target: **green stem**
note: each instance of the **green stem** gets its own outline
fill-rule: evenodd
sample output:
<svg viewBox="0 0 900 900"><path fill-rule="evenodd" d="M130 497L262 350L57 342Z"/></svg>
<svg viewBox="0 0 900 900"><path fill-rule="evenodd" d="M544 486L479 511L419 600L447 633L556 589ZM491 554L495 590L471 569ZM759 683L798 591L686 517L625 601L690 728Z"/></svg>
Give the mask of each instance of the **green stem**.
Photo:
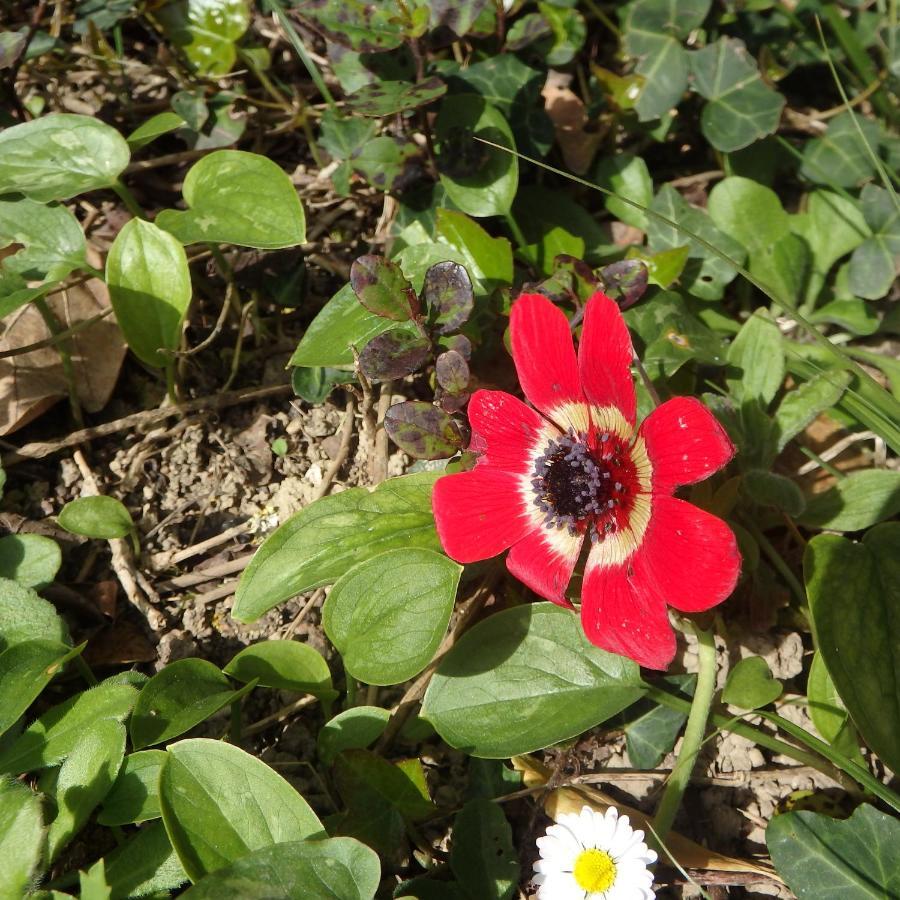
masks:
<svg viewBox="0 0 900 900"><path fill-rule="evenodd" d="M230 706L229 738L229 742L236 745L240 743L242 735L242 697L238 697Z"/></svg>
<svg viewBox="0 0 900 900"><path fill-rule="evenodd" d="M138 204L132 193L120 178L111 186L122 201L128 210L137 218L142 219L146 219L146 215L140 204Z"/></svg>
<svg viewBox="0 0 900 900"><path fill-rule="evenodd" d="M170 402L174 405L179 405L175 371L175 362L172 360L166 363L165 370L167 393Z"/></svg>
<svg viewBox="0 0 900 900"><path fill-rule="evenodd" d="M80 429L84 427L83 415L77 390L73 364L71 356L71 337L59 340L57 347L68 389L70 405L73 417ZM33 301L44 321L48 330L54 338L58 338L64 331L63 327L47 303L45 297L37 297Z"/></svg>
<svg viewBox="0 0 900 900"><path fill-rule="evenodd" d="M664 843L671 828L694 769L699 751L702 745L711 710L716 684L717 660L714 633L690 623L698 639L699 668L696 686L683 736L681 748L654 818L654 828L659 842Z"/></svg>

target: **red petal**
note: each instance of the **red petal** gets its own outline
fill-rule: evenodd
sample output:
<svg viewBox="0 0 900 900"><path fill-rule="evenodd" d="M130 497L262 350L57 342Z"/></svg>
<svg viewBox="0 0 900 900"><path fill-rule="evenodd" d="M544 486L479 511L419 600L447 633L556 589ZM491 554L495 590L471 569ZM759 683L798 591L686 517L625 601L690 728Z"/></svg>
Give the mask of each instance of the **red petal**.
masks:
<svg viewBox="0 0 900 900"><path fill-rule="evenodd" d="M554 419L554 411L568 403L583 403L584 399L581 388L577 360L568 320L563 312L544 296L536 294L523 294L513 304L510 317L510 332L512 353L521 386L528 400L549 418Z"/></svg>
<svg viewBox="0 0 900 900"><path fill-rule="evenodd" d="M543 528L539 528L514 545L506 560L508 570L537 594L564 607L573 608L571 603L565 598L565 591L568 585L583 542L583 536L576 537L560 531L549 532Z"/></svg>
<svg viewBox="0 0 900 900"><path fill-rule="evenodd" d="M640 435L644 438L652 467L653 491L659 493L671 493L676 486L702 480L727 464L735 452L734 446L723 428L708 409L697 399L690 397L676 397L664 403L653 411L641 425Z"/></svg>
<svg viewBox="0 0 900 900"><path fill-rule="evenodd" d="M469 449L481 454L479 462L510 471L523 473L529 470L532 464L531 455L536 444L548 436L548 430L557 435L557 430L534 410L510 394L499 391L478 390L473 396L467 409L472 430L472 438Z"/></svg>
<svg viewBox="0 0 900 900"><path fill-rule="evenodd" d="M523 502L520 492L521 477L486 466L471 471L445 476L437 481L433 490L432 503L438 535L445 552L458 562L465 563L486 559L499 554L521 539L535 527L531 514Z"/></svg>
<svg viewBox="0 0 900 900"><path fill-rule="evenodd" d="M645 589L637 573L628 562L621 565L603 567L591 565L589 559L582 591L581 619L585 633L592 643L608 651L631 658L643 666L665 671L674 656L676 646L674 633L669 623L664 602L655 594Z"/></svg>
<svg viewBox="0 0 900 900"><path fill-rule="evenodd" d="M634 425L636 412L636 398L634 384L630 369L633 357L633 348L627 326L615 302L602 293L596 293L588 300L584 317L584 325L579 345L578 359L583 390L590 403L597 406L613 406L619 409L628 421Z"/></svg>
<svg viewBox="0 0 900 900"><path fill-rule="evenodd" d="M650 526L633 564L639 580L668 604L683 612L696 612L708 609L723 601L732 593L740 573L741 561L734 532L721 519L691 504L672 497L654 497Z"/></svg>

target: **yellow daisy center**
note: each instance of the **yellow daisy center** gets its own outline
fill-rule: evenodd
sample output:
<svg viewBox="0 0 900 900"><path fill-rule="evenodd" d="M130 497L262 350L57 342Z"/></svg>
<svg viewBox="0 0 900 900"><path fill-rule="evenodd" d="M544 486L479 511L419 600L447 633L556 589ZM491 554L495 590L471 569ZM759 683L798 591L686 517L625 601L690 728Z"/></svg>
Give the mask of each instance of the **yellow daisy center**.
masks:
<svg viewBox="0 0 900 900"><path fill-rule="evenodd" d="M599 849L587 849L580 853L576 860L573 875L579 887L589 893L601 893L609 889L615 881L616 875L616 866L609 854Z"/></svg>

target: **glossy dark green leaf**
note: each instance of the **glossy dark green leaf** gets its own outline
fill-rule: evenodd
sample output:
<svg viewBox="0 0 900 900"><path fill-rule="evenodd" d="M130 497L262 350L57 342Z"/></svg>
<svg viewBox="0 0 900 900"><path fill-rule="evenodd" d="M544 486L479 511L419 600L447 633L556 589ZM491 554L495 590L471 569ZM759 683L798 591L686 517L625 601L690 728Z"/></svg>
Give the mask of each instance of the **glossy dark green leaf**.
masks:
<svg viewBox="0 0 900 900"><path fill-rule="evenodd" d="M435 362L435 377L441 388L451 394L458 394L465 390L469 383L470 377L470 372L468 364L463 356L455 350L449 350L439 355Z"/></svg>
<svg viewBox="0 0 900 900"><path fill-rule="evenodd" d="M135 705L129 727L132 746L137 749L160 743L182 734L236 700L245 690L236 692L218 667L203 659L189 658L174 661L154 675L143 688Z"/></svg>
<svg viewBox="0 0 900 900"><path fill-rule="evenodd" d="M419 370L430 359L432 351L430 339L422 335L402 328L394 328L372 339L362 350L359 355L359 368L363 375L371 382L389 381L407 376Z"/></svg>
<svg viewBox="0 0 900 900"><path fill-rule="evenodd" d="M232 617L239 621L253 621L278 603L304 591L333 582L352 566L379 553L399 547L439 549L431 507L431 489L438 475L433 472L387 480L372 493L363 488L354 488L310 504L285 522L265 540L239 581Z"/></svg>
<svg viewBox="0 0 900 900"><path fill-rule="evenodd" d="M404 401L389 408L384 418L384 427L394 443L415 459L445 459L453 455L462 447L463 441L458 428L450 415L446 412L428 401Z"/></svg>
<svg viewBox="0 0 900 900"><path fill-rule="evenodd" d="M576 615L548 602L521 606L492 615L464 634L440 663L426 693L422 713L450 745L478 757L500 758L533 751L577 735L620 711L642 696L643 687L635 662L600 650L587 641Z"/></svg>
<svg viewBox="0 0 900 900"><path fill-rule="evenodd" d="M368 117L384 117L429 104L447 92L447 85L439 78L433 76L418 83L398 81L377 81L364 86L347 97L344 104L351 114Z"/></svg>
<svg viewBox="0 0 900 900"><path fill-rule="evenodd" d="M430 663L446 632L455 600L462 568L442 554L423 549L398 549L380 554L360 563L336 581L324 604L322 622L326 633L341 655L346 670L354 677L367 684L386 685L402 683L416 676Z"/></svg>
<svg viewBox="0 0 900 900"><path fill-rule="evenodd" d="M83 828L91 814L107 794L115 781L124 756L126 734L122 724L112 719L105 719L91 725L83 731L60 767L52 793L57 813L49 822L47 837L47 858L52 862L73 837Z"/></svg>
<svg viewBox="0 0 900 900"><path fill-rule="evenodd" d="M55 640L35 639L18 642L0 652L0 735L4 734L27 710L31 704L67 662L82 652L84 645L73 649Z"/></svg>
<svg viewBox="0 0 900 900"><path fill-rule="evenodd" d="M312 646L297 641L271 639L244 648L222 669L226 674L242 682L248 683L255 680L260 686L311 694L324 699L332 699L338 696L332 685L331 673L325 660Z"/></svg>
<svg viewBox="0 0 900 900"><path fill-rule="evenodd" d="M827 816L807 811L792 812L775 816L766 830L766 844L777 871L800 900L870 900L900 896L900 822L894 817L878 811L870 804L861 804L848 820L837 820Z"/></svg>
<svg viewBox="0 0 900 900"><path fill-rule="evenodd" d="M164 750L144 750L127 755L112 787L104 799L102 808L97 817L98 823L109 826L117 826L137 823L161 817L158 792L159 773L167 757Z"/></svg>
<svg viewBox="0 0 900 900"><path fill-rule="evenodd" d="M398 15L396 7L384 4L374 4L361 0L307 0L297 11L318 31L331 41L354 50L372 52L390 50L399 46L408 34L403 17Z"/></svg>
<svg viewBox="0 0 900 900"><path fill-rule="evenodd" d="M871 153L866 148L866 142L873 150L880 144L880 127L874 122L858 114L854 123L854 112L846 111L831 119L824 136L810 140L804 149L800 173L812 183L848 188L854 188L874 173ZM862 131L862 136L857 129L857 123Z"/></svg>
<svg viewBox="0 0 900 900"><path fill-rule="evenodd" d="M665 756L673 750L687 717L684 713L661 705L650 704L650 708L631 719L625 726L626 744L629 762L634 767L641 769L652 769L658 767ZM664 680L689 698L693 695L696 679L693 675L664 676ZM635 705L638 709L644 707L650 701L643 701ZM630 717L630 710L623 714Z"/></svg>
<svg viewBox="0 0 900 900"><path fill-rule="evenodd" d="M430 317L440 333L451 333L457 330L468 320L474 305L474 293L468 274L463 266L453 261L444 261L431 266L426 270L423 288L423 295Z"/></svg>
<svg viewBox="0 0 900 900"><path fill-rule="evenodd" d="M324 836L322 825L301 795L286 781L262 761L233 745L208 739L181 740L167 748L168 757L160 775L160 800L166 829L185 870L194 881L239 859L254 850L284 842Z"/></svg>
<svg viewBox="0 0 900 900"><path fill-rule="evenodd" d="M112 851L106 858L106 877L114 899L151 896L157 891L165 895L189 880L172 845L162 821L154 821L142 828L125 842Z"/></svg>
<svg viewBox="0 0 900 900"><path fill-rule="evenodd" d="M7 128L0 132L0 194L20 193L39 202L67 199L83 193L112 185L130 160L128 144L115 129L93 117L70 114L51 114L37 119Z"/></svg>
<svg viewBox="0 0 900 900"><path fill-rule="evenodd" d="M371 313L361 305L350 284L346 285L328 301L309 326L289 362L290 366L352 366L354 361L352 347L360 350L376 336L395 326L391 320Z"/></svg>
<svg viewBox="0 0 900 900"><path fill-rule="evenodd" d="M236 58L235 42L245 33L250 21L250 8L246 0L174 0L156 10L155 14L166 36L184 55L197 74L206 77L215 77L229 74Z"/></svg>
<svg viewBox="0 0 900 900"><path fill-rule="evenodd" d="M112 497L100 495L79 498L67 503L60 512L58 519L59 525L72 533L92 538L107 539L123 538L131 534L135 526L128 510L121 501Z"/></svg>
<svg viewBox="0 0 900 900"><path fill-rule="evenodd" d="M56 541L43 535L27 533L5 535L0 540L0 578L12 580L27 588L41 589L52 583L61 565L62 559L60 548Z"/></svg>
<svg viewBox="0 0 900 900"><path fill-rule="evenodd" d="M478 94L450 95L443 102L435 124L435 136L440 145L439 160L440 178L448 196L461 211L476 217L502 215L510 211L518 183L518 160L513 154L474 140L478 138L515 150L515 143L509 126L502 114Z"/></svg>
<svg viewBox="0 0 900 900"><path fill-rule="evenodd" d="M320 840L284 842L259 849L204 877L182 895L186 900L221 900L225 897L239 897L243 900L335 900L373 900L381 875L380 861L374 851L352 838L339 837Z"/></svg>
<svg viewBox="0 0 900 900"><path fill-rule="evenodd" d="M365 749L377 740L383 732L390 718L389 711L380 707L360 706L347 709L327 721L317 735L317 752L323 763L330 764L340 751L352 749Z"/></svg>
<svg viewBox="0 0 900 900"><path fill-rule="evenodd" d="M450 867L463 889L472 900L508 900L513 896L521 875L518 856L512 838L512 831L501 806L488 800L478 799L469 801L455 817L450 857Z"/></svg>
<svg viewBox="0 0 900 900"><path fill-rule="evenodd" d="M414 290L398 265L382 256L371 254L359 257L351 264L350 275L350 284L360 303L368 310L378 316L395 321L403 322L413 317L418 311L419 304Z"/></svg>
<svg viewBox="0 0 900 900"><path fill-rule="evenodd" d="M896 666L900 643L900 523L886 523L871 529L859 544L836 535L817 535L807 546L804 564L807 591L818 649L841 698L863 738L891 769L900 769L900 675Z"/></svg>
<svg viewBox="0 0 900 900"><path fill-rule="evenodd" d="M219 150L204 157L192 166L185 179L182 190L188 210L163 210L156 218L157 225L177 238L183 245L201 242L228 243L262 249L275 249L295 246L305 241L305 215L298 195L288 175L275 163L260 154L234 150Z"/></svg>
<svg viewBox="0 0 900 900"><path fill-rule="evenodd" d="M701 131L714 148L723 152L732 152L743 148L776 130L786 99L763 81L754 59L749 55L743 41L722 36L716 43L690 54L690 66L693 88L709 101L701 113Z"/></svg>
<svg viewBox="0 0 900 900"><path fill-rule="evenodd" d="M161 349L176 350L179 345L183 322L192 294L190 273L184 248L175 237L153 224L139 219L132 219L119 232L110 250L106 265L106 279L116 317L131 350L144 362L154 367L163 368L171 362L173 357L157 352Z"/></svg>
<svg viewBox="0 0 900 900"><path fill-rule="evenodd" d="M40 797L28 785L5 778L0 778L0 857L3 861L3 890L8 898L24 897L32 885L44 850L45 838Z"/></svg>
<svg viewBox="0 0 900 900"><path fill-rule="evenodd" d="M839 480L832 488L809 497L805 513L800 518L800 523L808 527L846 532L859 531L891 518L900 512L900 471L870 469L853 472Z"/></svg>
<svg viewBox="0 0 900 900"><path fill-rule="evenodd" d="M762 657L750 656L739 661L730 671L722 693L722 701L743 710L757 709L776 701L783 691L782 683L773 677L768 665Z"/></svg>

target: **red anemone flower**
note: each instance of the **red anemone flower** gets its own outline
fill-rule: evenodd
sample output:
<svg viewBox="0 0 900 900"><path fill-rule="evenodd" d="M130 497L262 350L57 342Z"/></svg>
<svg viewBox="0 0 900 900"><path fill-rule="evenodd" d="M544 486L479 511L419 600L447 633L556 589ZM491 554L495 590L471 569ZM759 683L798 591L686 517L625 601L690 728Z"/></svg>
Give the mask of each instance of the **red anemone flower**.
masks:
<svg viewBox="0 0 900 900"><path fill-rule="evenodd" d="M582 585L581 620L588 639L596 645L655 669L665 669L675 654L675 636L667 618L667 604L683 612L699 612L720 603L733 591L741 566L734 534L722 520L672 495L677 486L701 481L725 465L734 455L734 446L712 414L696 398L676 397L657 407L636 430L636 396L630 369L634 349L617 304L599 292L588 300L577 358L566 315L543 295L522 294L512 307L510 329L513 358L524 394L537 411L506 392L479 390L470 399L471 450L480 455L473 470L443 477L435 484L433 504L438 534L446 553L461 564L489 558L511 548L506 561L509 571L540 596L573 609L564 595L586 538L590 543Z"/></svg>

